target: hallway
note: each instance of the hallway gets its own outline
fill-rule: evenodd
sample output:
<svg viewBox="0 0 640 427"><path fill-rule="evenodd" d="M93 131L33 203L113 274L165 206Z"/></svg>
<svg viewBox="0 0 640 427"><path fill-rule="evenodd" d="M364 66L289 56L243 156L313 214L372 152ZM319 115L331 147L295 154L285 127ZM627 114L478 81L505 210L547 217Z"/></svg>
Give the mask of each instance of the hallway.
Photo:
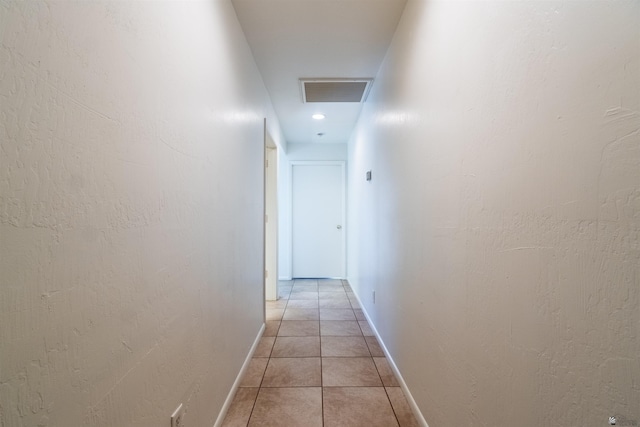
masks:
<svg viewBox="0 0 640 427"><path fill-rule="evenodd" d="M401 389L420 426L574 426L605 427L612 416L640 426L640 45L640 1L277 0L112 1L8 0L0 5L0 427L167 427L220 427L228 413L228 425L408 425ZM293 166L304 162L344 162L344 216L330 230L344 236L344 278L349 281L299 281L284 285L282 301L269 304L265 326L264 275L286 281L293 277ZM265 212L265 139L277 146L277 215ZM278 225L277 268L265 268L265 220ZM357 93L333 108L313 91L336 83Z"/></svg>
<svg viewBox="0 0 640 427"><path fill-rule="evenodd" d="M372 426L414 426L418 425L379 344L365 318L356 298L347 282L338 280L307 280L281 282L278 301L267 302L267 321L265 331L225 420L223 426L341 426L345 427Z"/></svg>

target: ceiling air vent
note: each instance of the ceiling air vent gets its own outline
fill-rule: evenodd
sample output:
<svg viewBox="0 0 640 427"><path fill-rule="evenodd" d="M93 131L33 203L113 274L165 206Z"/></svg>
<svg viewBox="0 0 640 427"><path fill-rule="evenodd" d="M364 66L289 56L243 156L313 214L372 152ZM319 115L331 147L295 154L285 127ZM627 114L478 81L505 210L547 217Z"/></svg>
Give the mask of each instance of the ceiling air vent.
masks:
<svg viewBox="0 0 640 427"><path fill-rule="evenodd" d="M373 79L368 78L364 79L300 79L303 103L320 102L348 102L359 103L365 101L369 91Z"/></svg>

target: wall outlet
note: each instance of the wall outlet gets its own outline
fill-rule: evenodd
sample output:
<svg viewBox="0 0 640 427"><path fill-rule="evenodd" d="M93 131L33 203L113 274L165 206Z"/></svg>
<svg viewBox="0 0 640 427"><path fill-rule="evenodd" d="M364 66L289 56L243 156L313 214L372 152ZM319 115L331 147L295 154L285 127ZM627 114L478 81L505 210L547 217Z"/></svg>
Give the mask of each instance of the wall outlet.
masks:
<svg viewBox="0 0 640 427"><path fill-rule="evenodd" d="M184 407L182 403L181 403L171 416L171 427L185 427L184 420Z"/></svg>
<svg viewBox="0 0 640 427"><path fill-rule="evenodd" d="M372 291L372 299L374 305L376 302L376 291L374 291L376 290Z"/></svg>
<svg viewBox="0 0 640 427"><path fill-rule="evenodd" d="M638 424L637 420L630 420L625 418L621 416L609 416L608 419L609 425L616 426L638 426Z"/></svg>

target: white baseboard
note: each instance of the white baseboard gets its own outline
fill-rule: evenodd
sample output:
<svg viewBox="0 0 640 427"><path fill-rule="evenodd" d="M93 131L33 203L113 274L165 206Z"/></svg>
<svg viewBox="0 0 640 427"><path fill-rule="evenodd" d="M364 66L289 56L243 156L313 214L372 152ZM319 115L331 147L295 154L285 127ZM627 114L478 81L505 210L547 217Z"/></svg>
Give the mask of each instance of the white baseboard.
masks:
<svg viewBox="0 0 640 427"><path fill-rule="evenodd" d="M246 372L266 327L264 323L263 323L245 360L240 371L237 376L214 425L214 427L219 427L221 426L232 403L238 388Z"/></svg>
<svg viewBox="0 0 640 427"><path fill-rule="evenodd" d="M375 325L363 305L358 295L354 292L359 304L381 347L396 377L411 409L418 423L422 427L429 427L420 410L414 399L395 362L390 354Z"/></svg>

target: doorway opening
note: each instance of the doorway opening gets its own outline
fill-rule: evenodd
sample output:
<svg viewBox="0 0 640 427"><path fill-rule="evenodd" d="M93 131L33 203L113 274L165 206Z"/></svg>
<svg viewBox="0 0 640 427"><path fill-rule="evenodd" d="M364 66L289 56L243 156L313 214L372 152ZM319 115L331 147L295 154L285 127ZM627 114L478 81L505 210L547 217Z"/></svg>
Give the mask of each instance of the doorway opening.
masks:
<svg viewBox="0 0 640 427"><path fill-rule="evenodd" d="M273 301L277 300L278 292L278 273L277 269L278 259L278 208L277 185L278 149L275 143L266 128L266 118L264 131L265 139L265 161L264 188L265 212L264 219L265 223L264 250L265 262L264 275L264 295L266 301Z"/></svg>

